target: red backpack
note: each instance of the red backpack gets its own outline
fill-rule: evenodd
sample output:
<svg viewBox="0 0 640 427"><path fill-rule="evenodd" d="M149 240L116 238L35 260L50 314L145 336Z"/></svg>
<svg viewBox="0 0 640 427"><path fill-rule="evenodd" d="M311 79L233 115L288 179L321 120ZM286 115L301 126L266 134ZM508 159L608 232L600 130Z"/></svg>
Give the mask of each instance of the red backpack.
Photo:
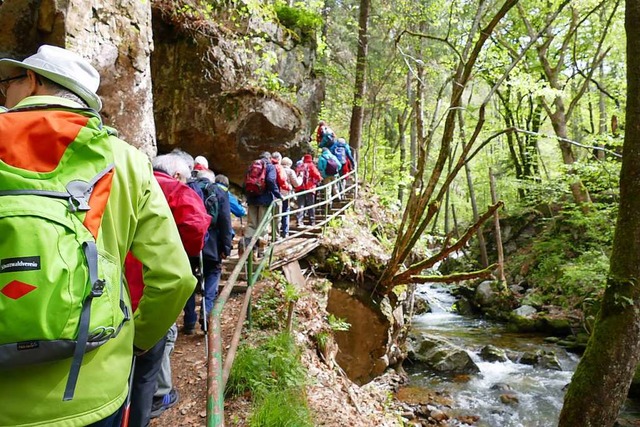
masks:
<svg viewBox="0 0 640 427"><path fill-rule="evenodd" d="M281 190L288 191L292 189L290 184L288 178L285 168L280 164L275 164L276 172L276 179L278 186Z"/></svg>
<svg viewBox="0 0 640 427"><path fill-rule="evenodd" d="M266 173L267 167L265 163L262 159L258 159L251 164L245 176L244 189L246 194L252 196L258 196L264 193L266 189Z"/></svg>

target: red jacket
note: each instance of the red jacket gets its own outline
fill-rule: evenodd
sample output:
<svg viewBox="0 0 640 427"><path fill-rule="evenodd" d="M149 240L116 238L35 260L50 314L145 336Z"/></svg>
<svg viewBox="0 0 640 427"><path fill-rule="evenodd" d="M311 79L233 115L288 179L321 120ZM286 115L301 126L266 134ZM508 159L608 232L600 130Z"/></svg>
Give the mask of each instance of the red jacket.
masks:
<svg viewBox="0 0 640 427"><path fill-rule="evenodd" d="M203 203L198 194L186 185L162 172L154 171L154 175L164 194L172 213L178 229L184 249L189 256L197 256L204 246L205 238L211 219L207 213ZM142 265L130 252L125 259L125 273L131 296L133 310L135 311L143 292L144 283L142 273Z"/></svg>
<svg viewBox="0 0 640 427"><path fill-rule="evenodd" d="M322 176L314 163L311 155L307 154L303 156L303 164L299 167L296 168L296 173L302 177L302 183L300 187L296 187L296 191L301 191L315 188L317 184L323 180Z"/></svg>

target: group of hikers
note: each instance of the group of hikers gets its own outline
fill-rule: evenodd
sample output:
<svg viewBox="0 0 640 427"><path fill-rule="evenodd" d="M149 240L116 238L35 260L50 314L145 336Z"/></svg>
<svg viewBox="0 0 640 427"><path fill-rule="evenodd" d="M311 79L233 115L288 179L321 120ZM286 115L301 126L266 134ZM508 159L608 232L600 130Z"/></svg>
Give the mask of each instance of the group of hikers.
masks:
<svg viewBox="0 0 640 427"><path fill-rule="evenodd" d="M337 138L334 132L324 121L320 121L317 128L316 141L321 152L316 162L311 154L305 154L293 167L293 161L288 157L284 157L278 152L263 152L260 157L251 164L245 176L244 187L248 208L248 222L244 235L244 246L249 245L265 215L268 207L273 201L282 199L281 210L282 215L279 233L282 238L287 238L290 230L290 200L295 200L296 222L298 227L315 226L315 188L320 184L330 184L340 176L344 176L354 169L356 164L351 149L344 138ZM344 179L331 186L331 196L339 198L344 188ZM294 192L299 194L294 199L284 198ZM256 253L262 254L259 247Z"/></svg>
<svg viewBox="0 0 640 427"><path fill-rule="evenodd" d="M0 97L5 100L0 112L0 279L0 402L0 426L84 426L117 427L126 420L131 427L144 426L178 402L178 392L172 384L170 358L178 332L176 321L184 310L182 333L195 335L198 323L203 331L218 292L223 260L231 254L234 232L230 215L249 216L242 243L249 244L270 203L293 192L301 193L296 199L297 208L311 207L315 202L314 189L322 180L329 183L356 167L350 148L343 138L338 138L324 122L319 123L316 139L322 151L315 164L310 153L294 164L290 158L266 152L249 166L244 182L247 210L229 190L229 178L211 171L207 159L178 149L150 160L142 153L117 137L117 132L101 122L100 75L88 61L67 49L43 44L35 54L23 60L0 59ZM297 225L315 225L313 207L297 211ZM203 304L198 317L195 290L199 277ZM289 232L289 215L282 216L280 235L285 238ZM288 200L282 201L282 213L290 212Z"/></svg>

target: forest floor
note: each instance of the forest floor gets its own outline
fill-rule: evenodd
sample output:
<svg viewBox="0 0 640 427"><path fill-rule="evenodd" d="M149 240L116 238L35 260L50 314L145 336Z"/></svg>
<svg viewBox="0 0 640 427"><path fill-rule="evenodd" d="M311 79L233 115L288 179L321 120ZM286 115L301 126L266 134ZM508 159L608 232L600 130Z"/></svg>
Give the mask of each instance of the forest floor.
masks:
<svg viewBox="0 0 640 427"><path fill-rule="evenodd" d="M296 314L299 319L295 333L296 341L303 347L302 360L308 372L309 383L306 388L307 400L317 426L342 427L401 426L400 417L396 410L392 409L389 397L394 386L399 381L392 375L387 375L374 382L362 387L355 385L340 373L339 369L331 368L320 359L312 343L307 339L309 330L317 328L317 323L322 320L322 314L315 311L316 305L312 295L308 294L297 303ZM179 334L172 357L173 385L180 393L180 400L176 405L151 422L151 427L193 427L206 425L206 385L207 379L205 349L205 337L203 331L198 331L196 335ZM247 395L232 399L225 399L225 425L230 426L247 426L252 407L252 403ZM223 341L223 349L228 349L242 303L242 295L232 295L225 306L222 319ZM257 284L253 294L256 299L270 282L263 281ZM252 339L245 334L242 339ZM181 318L177 324L181 326Z"/></svg>

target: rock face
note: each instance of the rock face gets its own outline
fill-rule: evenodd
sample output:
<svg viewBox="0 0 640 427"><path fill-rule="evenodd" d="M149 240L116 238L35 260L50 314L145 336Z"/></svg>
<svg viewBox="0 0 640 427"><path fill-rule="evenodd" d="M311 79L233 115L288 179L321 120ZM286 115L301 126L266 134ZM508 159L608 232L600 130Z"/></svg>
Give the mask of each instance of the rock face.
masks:
<svg viewBox="0 0 640 427"><path fill-rule="evenodd" d="M153 7L153 23L155 50L152 56L155 108L159 151L165 152L179 146L194 155L203 155L208 158L210 168L229 177L231 181L239 184L248 165L263 151L278 151L296 160L302 152L310 149L307 142L323 96L322 81L314 77L315 45L300 45L278 25L253 17L239 21L232 20L233 11L213 11L212 19L198 24L197 31L193 24L180 20L175 2L156 1ZM276 89L272 91L256 87Z"/></svg>
<svg viewBox="0 0 640 427"><path fill-rule="evenodd" d="M152 105L150 55L152 48L150 3L136 0L121 0L117 2L93 2L90 8L86 1L76 0L61 1L47 0L13 0L0 3L0 25L4 29L0 34L0 56L21 59L36 52L41 44L50 44L65 47L78 53L89 60L101 74L101 86L98 93L101 97L104 105L102 113L105 124L115 127L123 139L150 155L155 154L155 130Z"/></svg>

